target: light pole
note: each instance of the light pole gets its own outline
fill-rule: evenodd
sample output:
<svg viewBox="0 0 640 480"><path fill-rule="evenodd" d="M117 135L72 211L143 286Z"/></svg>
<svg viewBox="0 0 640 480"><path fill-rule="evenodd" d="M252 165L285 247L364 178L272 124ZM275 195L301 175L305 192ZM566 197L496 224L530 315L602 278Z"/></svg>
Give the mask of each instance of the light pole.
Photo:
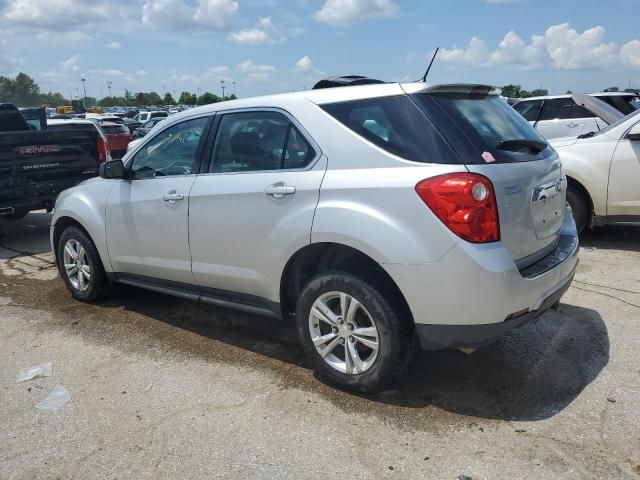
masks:
<svg viewBox="0 0 640 480"><path fill-rule="evenodd" d="M86 78L82 77L81 80L83 85L84 97L84 103L86 108L86 102L87 98L86 91L86 86L85 81L86 83Z"/></svg>
<svg viewBox="0 0 640 480"><path fill-rule="evenodd" d="M112 83L113 83L110 79L107 83L109 92L109 97L113 96L112 95Z"/></svg>
<svg viewBox="0 0 640 480"><path fill-rule="evenodd" d="M233 94L235 98L236 95L236 82L235 80L232 82L233 86Z"/></svg>
<svg viewBox="0 0 640 480"><path fill-rule="evenodd" d="M222 92L222 98L224 101L225 95L225 82L224 80L220 80Z"/></svg>

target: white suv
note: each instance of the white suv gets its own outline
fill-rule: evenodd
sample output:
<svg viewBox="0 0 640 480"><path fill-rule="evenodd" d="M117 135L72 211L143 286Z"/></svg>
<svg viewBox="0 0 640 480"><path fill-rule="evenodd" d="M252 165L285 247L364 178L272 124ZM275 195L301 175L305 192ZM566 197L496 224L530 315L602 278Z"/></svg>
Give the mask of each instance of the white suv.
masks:
<svg viewBox="0 0 640 480"><path fill-rule="evenodd" d="M318 374L340 387L360 391L381 390L396 378L407 361L416 338L424 349L483 346L555 305L571 283L577 263L578 240L573 220L565 204L566 185L556 151L488 86L470 85L387 84L332 88L211 104L172 116L154 129L121 160L105 163L100 176L59 195L51 228L51 240L61 275L74 298L93 302L108 294L113 284L122 284L279 318L295 318L301 345Z"/></svg>
<svg viewBox="0 0 640 480"><path fill-rule="evenodd" d="M518 112L547 139L562 137L575 137L593 131L597 131L606 127L609 122L601 118L589 108L584 106L581 101L576 101L573 95L558 95L556 96L532 97L521 100L514 104L513 108ZM639 109L640 105L637 101L638 96L632 93L616 92L599 92L588 95L601 100L620 112L620 118Z"/></svg>

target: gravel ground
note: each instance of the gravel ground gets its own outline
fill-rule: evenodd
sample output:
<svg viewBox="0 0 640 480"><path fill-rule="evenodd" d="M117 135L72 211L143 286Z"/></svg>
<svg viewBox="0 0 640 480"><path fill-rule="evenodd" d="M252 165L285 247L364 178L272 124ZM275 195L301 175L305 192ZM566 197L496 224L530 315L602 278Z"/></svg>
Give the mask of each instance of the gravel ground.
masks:
<svg viewBox="0 0 640 480"><path fill-rule="evenodd" d="M584 235L581 262L573 287L565 295L560 312L552 312L469 356L457 351L416 354L410 368L395 389L369 398L341 392L320 383L305 364L291 325L264 318L209 307L130 288L123 288L109 302L89 306L72 300L54 269L48 243L49 214L33 213L20 222L0 224L0 479L279 478L425 478L442 479L597 478L640 479L640 230L605 228ZM55 412L35 408L58 383L66 388L72 399ZM45 361L53 362L53 376L17 384L16 377L20 369Z"/></svg>

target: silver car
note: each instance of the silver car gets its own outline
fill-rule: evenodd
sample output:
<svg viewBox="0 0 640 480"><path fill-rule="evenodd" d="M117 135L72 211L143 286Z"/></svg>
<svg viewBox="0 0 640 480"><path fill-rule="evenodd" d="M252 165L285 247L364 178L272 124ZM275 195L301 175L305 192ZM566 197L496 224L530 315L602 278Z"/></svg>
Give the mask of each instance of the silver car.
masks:
<svg viewBox="0 0 640 480"><path fill-rule="evenodd" d="M302 347L319 376L342 388L369 393L387 387L402 371L417 340L423 349L472 348L488 344L513 328L530 321L557 304L571 283L577 264L578 241L575 225L565 201L566 182L557 154L517 112L502 101L491 87L477 85L385 84L323 89L217 103L171 116L119 160L104 164L101 175L59 195L51 228L51 240L62 277L74 298L91 303L107 296L115 283L142 288L216 305L295 321Z"/></svg>

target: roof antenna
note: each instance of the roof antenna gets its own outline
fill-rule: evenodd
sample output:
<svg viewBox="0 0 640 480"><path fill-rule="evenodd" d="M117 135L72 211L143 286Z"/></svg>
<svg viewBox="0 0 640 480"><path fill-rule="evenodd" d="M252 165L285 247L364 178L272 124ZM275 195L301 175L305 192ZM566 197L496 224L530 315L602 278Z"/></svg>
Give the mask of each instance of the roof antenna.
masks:
<svg viewBox="0 0 640 480"><path fill-rule="evenodd" d="M429 73L433 63L439 51L439 47L437 47L434 53L426 71L424 75L421 80L421 81L426 83L426 79Z"/></svg>

